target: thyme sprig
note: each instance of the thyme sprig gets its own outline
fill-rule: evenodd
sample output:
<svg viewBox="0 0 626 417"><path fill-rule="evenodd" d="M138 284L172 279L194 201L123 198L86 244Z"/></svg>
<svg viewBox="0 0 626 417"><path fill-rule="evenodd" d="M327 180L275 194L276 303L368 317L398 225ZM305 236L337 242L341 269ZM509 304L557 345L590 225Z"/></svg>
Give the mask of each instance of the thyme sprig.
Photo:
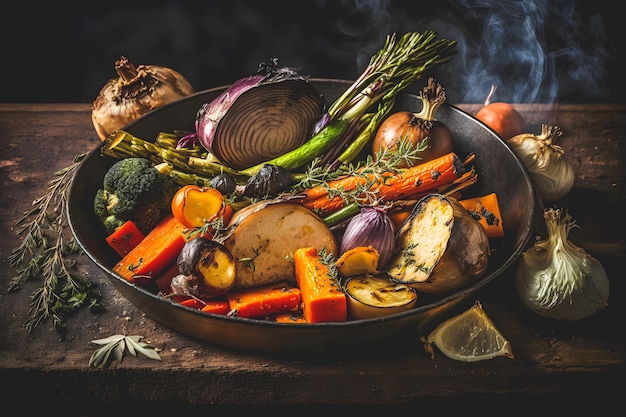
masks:
<svg viewBox="0 0 626 417"><path fill-rule="evenodd" d="M334 170L321 164L321 160L319 158L312 161L308 168L291 188L293 194L297 194L309 188L320 186L325 188L329 199L339 195L348 204L355 202L368 205L378 205L378 190L375 186L383 173L396 173L406 170L406 166L414 165L421 159L420 155L428 146L428 137L415 145L410 142L406 136L398 140L397 149L383 149L373 158L370 154L364 160L353 163L345 164ZM364 181L360 183L353 190L348 191L340 187L332 187L331 181L348 176L362 177Z"/></svg>
<svg viewBox="0 0 626 417"><path fill-rule="evenodd" d="M75 157L73 164L55 173L55 177L49 183L46 193L32 201L33 208L27 211L16 223L16 234L24 237L20 245L14 249L7 258L9 264L17 270L17 274L10 281L8 291L13 292L21 288L23 282L40 278L43 284L32 292L29 314L24 326L29 333L51 317L55 328L59 332L65 331L65 318L87 304L91 310L99 307L99 295L95 292L94 285L86 280L74 270L75 262L70 255L80 254L81 250L72 234L68 230L66 210L70 185L79 163L87 154L81 154Z"/></svg>

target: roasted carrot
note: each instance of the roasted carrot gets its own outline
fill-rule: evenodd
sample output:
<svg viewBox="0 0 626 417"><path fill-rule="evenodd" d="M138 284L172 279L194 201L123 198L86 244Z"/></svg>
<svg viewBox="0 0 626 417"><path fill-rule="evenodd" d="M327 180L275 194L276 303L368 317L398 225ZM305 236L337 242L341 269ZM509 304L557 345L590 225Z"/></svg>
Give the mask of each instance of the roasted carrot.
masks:
<svg viewBox="0 0 626 417"><path fill-rule="evenodd" d="M138 277L141 282L145 281L144 277L153 278L161 274L177 257L185 243L185 239L183 234L184 226L177 221L171 214L163 220L134 248L113 267L113 271L122 277L132 282L136 282L134 277Z"/></svg>
<svg viewBox="0 0 626 417"><path fill-rule="evenodd" d="M183 305L192 308L200 310L207 313L215 314L219 314L226 315L230 310L230 305L227 299L219 298L208 300L202 300L191 297L178 301Z"/></svg>
<svg viewBox="0 0 626 417"><path fill-rule="evenodd" d="M228 300L219 298L220 299L215 299L206 301L204 306L200 310L207 313L225 315L230 311L230 304Z"/></svg>
<svg viewBox="0 0 626 417"><path fill-rule="evenodd" d="M499 205L496 193L491 193L480 197L460 200L459 201L481 224L484 228L489 238L504 237L504 229Z"/></svg>
<svg viewBox="0 0 626 417"><path fill-rule="evenodd" d="M349 203L339 194L331 196L327 190L331 189L342 193L354 191L364 187L370 192L376 192L376 198L383 201L388 201L400 199L413 199L418 195L453 182L464 175L467 168L455 153L450 153L443 156L409 168L399 172L385 172L381 174L356 174L329 181L326 185L316 186L303 191L306 196L298 202L324 216L340 209Z"/></svg>
<svg viewBox="0 0 626 417"><path fill-rule="evenodd" d="M286 312L274 314L271 318L275 321L281 323L307 323L307 322L303 315L301 311L294 312Z"/></svg>
<svg viewBox="0 0 626 417"><path fill-rule="evenodd" d="M121 256L123 257L128 254L131 250L141 242L145 236L132 220L128 220L118 228L105 239L108 244Z"/></svg>
<svg viewBox="0 0 626 417"><path fill-rule="evenodd" d="M198 299L191 297L189 297L179 301L180 304L191 308L198 309L198 310L204 307L206 304L202 301Z"/></svg>
<svg viewBox="0 0 626 417"><path fill-rule="evenodd" d="M300 289L292 286L286 283L275 283L253 288L240 290L227 293L226 296L229 302L231 311L239 317L253 317L268 316L276 313L288 311L296 311L300 306L302 301Z"/></svg>
<svg viewBox="0 0 626 417"><path fill-rule="evenodd" d="M295 267L296 279L302 295L304 317L308 323L333 322L347 321L347 302L345 294L339 287L337 282L331 278L330 270L327 264L323 262L321 256L313 246L296 249L293 256Z"/></svg>

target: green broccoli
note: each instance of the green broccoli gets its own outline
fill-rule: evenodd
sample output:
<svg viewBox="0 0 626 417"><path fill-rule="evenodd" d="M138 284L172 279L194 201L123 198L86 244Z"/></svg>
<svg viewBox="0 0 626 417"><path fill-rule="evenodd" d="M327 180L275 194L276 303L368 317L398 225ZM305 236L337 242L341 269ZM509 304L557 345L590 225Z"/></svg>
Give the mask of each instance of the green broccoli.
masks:
<svg viewBox="0 0 626 417"><path fill-rule="evenodd" d="M171 201L179 186L168 176L158 171L149 160L144 158L134 157L119 160L108 169L103 180L103 188L97 191L94 201L94 212L103 225L107 233L112 233L118 227L128 220L134 221L139 229L146 234L171 212Z"/></svg>

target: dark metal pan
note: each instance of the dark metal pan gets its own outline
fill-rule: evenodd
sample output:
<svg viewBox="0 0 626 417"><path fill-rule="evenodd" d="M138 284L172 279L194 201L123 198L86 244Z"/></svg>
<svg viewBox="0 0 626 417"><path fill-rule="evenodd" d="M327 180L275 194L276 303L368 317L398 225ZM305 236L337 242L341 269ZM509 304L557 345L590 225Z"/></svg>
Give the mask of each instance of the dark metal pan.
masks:
<svg viewBox="0 0 626 417"><path fill-rule="evenodd" d="M445 104L438 109L437 118L446 124L454 134L456 153L462 158L469 153L476 153L475 167L480 179L463 197L480 196L496 191L501 207L506 236L495 242L487 271L481 279L469 288L441 297L422 295L414 309L386 317L335 323L309 324L293 324L207 314L180 304L128 282L110 270L119 258L106 243L104 235L93 213L93 199L108 168L116 161L112 158L100 156L100 145L82 161L71 187L68 208L70 226L78 242L90 259L105 272L118 291L141 311L156 321L178 332L209 343L246 351L270 354L312 356L344 351L356 351L363 346L392 347L407 337L415 337L419 329L425 329L443 313L462 304L471 303L476 292L497 278L513 264L526 247L533 233L537 208L534 187L524 165L504 141L491 130L470 115L451 105ZM213 99L227 87L220 87L200 92L173 103L165 105L138 119L126 127L127 131L145 140L155 138L159 132L182 130L193 131L196 113L203 104ZM352 82L344 80L310 79L329 103L340 95ZM395 110L420 111L422 102L416 95L405 93L398 97Z"/></svg>

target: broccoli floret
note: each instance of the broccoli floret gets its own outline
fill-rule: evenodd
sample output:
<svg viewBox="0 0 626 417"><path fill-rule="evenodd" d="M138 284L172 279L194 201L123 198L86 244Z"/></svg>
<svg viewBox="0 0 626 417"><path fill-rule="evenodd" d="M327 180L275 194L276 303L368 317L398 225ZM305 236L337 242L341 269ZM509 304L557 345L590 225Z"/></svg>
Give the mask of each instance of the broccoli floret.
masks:
<svg viewBox="0 0 626 417"><path fill-rule="evenodd" d="M179 186L168 176L158 171L148 159L134 157L120 160L110 167L103 178L103 188L97 191L94 201L94 212L109 234L126 221L130 220L134 221L139 229L146 234L171 212L171 201Z"/></svg>

